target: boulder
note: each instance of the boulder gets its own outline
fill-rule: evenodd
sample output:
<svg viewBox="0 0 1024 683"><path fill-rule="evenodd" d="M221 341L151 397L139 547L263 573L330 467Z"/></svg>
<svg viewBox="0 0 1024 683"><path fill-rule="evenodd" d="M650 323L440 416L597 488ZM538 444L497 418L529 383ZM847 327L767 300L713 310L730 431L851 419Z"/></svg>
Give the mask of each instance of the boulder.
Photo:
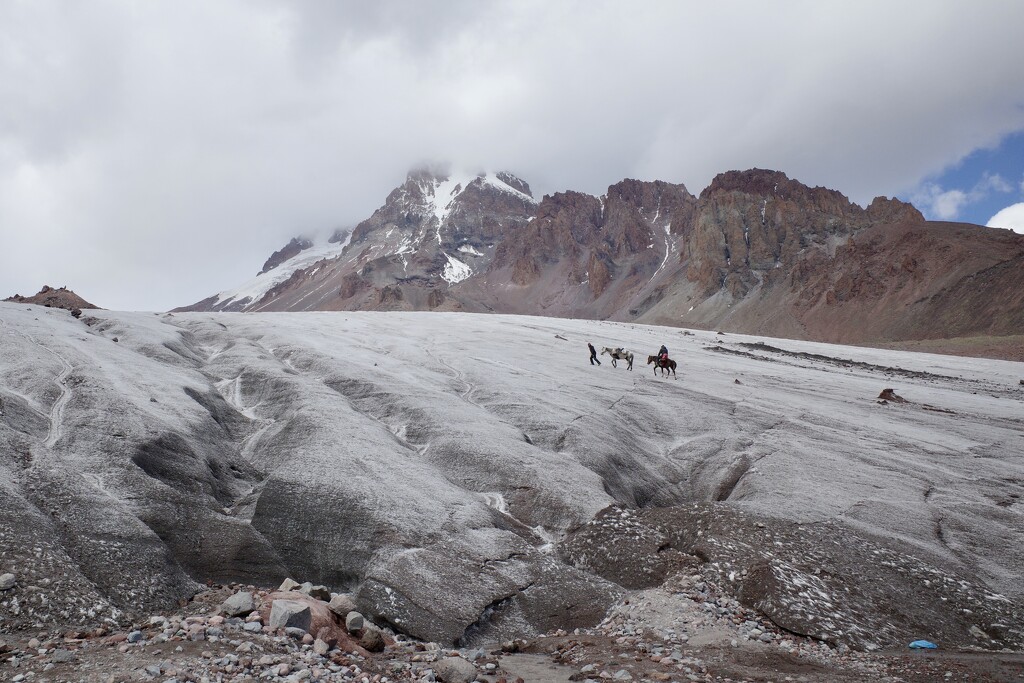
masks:
<svg viewBox="0 0 1024 683"><path fill-rule="evenodd" d="M371 623L367 623L359 635L358 642L362 647L371 652L382 652L385 648L385 639L380 629Z"/></svg>
<svg viewBox="0 0 1024 683"><path fill-rule="evenodd" d="M331 600L332 596L330 589L322 585L314 585L310 592L310 596L325 602L329 602Z"/></svg>
<svg viewBox="0 0 1024 683"><path fill-rule="evenodd" d="M335 613L331 611L326 603L297 592L276 592L268 595L260 607L260 613L268 629L278 628L269 622L270 614L274 603L283 601L301 604L308 608L310 617L309 623L305 630L316 638L322 640L347 652L355 651L363 655L368 654L364 648L348 633Z"/></svg>
<svg viewBox="0 0 1024 683"><path fill-rule="evenodd" d="M908 401L900 396L896 394L892 388L885 388L878 396L877 398L898 403L904 403Z"/></svg>
<svg viewBox="0 0 1024 683"><path fill-rule="evenodd" d="M218 611L230 617L245 616L252 612L256 609L256 603L252 593L243 591L236 593L223 602Z"/></svg>
<svg viewBox="0 0 1024 683"><path fill-rule="evenodd" d="M345 618L345 625L348 632L354 634L363 629L364 627L364 619L363 615L355 611L349 612Z"/></svg>
<svg viewBox="0 0 1024 683"><path fill-rule="evenodd" d="M321 627L316 634L316 640L326 643L329 649L333 649L339 644L334 630L329 627Z"/></svg>
<svg viewBox="0 0 1024 683"><path fill-rule="evenodd" d="M547 556L520 538L496 530L480 529L465 537L447 540L425 548L376 555L357 594L357 602L376 623L387 623L422 640L446 644L496 641L559 628L567 629L597 625L623 592L620 587Z"/></svg>
<svg viewBox="0 0 1024 683"><path fill-rule="evenodd" d="M477 674L476 667L471 663L460 657L449 657L437 661L433 667L436 678L444 683L471 683L476 680Z"/></svg>
<svg viewBox="0 0 1024 683"><path fill-rule="evenodd" d="M278 589L278 590L283 592L292 591L298 589L302 585L290 578L286 578L282 583Z"/></svg>
<svg viewBox="0 0 1024 683"><path fill-rule="evenodd" d="M10 573L6 573L0 576L0 591L6 591L12 589L16 584L16 578L14 574Z"/></svg>
<svg viewBox="0 0 1024 683"><path fill-rule="evenodd" d="M310 581L302 584L297 590L306 595L325 602L331 600L331 592L327 587L320 585L313 585Z"/></svg>
<svg viewBox="0 0 1024 683"><path fill-rule="evenodd" d="M356 611L357 607L350 595L346 594L338 594L331 598L328 606L334 613L343 618L350 612Z"/></svg>
<svg viewBox="0 0 1024 683"><path fill-rule="evenodd" d="M268 624L271 629L284 628L298 628L308 633L311 625L311 612L308 605L294 600L273 600Z"/></svg>

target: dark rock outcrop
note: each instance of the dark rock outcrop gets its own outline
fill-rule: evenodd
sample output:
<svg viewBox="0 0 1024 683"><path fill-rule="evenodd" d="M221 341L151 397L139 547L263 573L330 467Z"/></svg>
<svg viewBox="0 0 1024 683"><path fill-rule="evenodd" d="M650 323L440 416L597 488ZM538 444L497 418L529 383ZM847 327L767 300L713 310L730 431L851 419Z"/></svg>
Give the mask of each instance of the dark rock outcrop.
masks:
<svg viewBox="0 0 1024 683"><path fill-rule="evenodd" d="M295 237L285 247L275 252L267 260L258 274L266 273L304 250L313 246L313 242L305 238Z"/></svg>
<svg viewBox="0 0 1024 683"><path fill-rule="evenodd" d="M43 287L37 294L27 297L17 294L3 300L8 302L41 305L47 307L65 309L71 311L86 309L100 309L95 305L90 303L65 287L53 288L47 285Z"/></svg>

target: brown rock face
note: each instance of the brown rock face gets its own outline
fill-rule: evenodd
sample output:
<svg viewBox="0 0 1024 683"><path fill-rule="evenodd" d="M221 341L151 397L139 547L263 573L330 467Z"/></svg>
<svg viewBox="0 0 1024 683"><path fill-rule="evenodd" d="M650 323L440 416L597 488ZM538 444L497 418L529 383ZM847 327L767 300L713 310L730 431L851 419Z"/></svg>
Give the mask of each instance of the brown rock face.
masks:
<svg viewBox="0 0 1024 683"><path fill-rule="evenodd" d="M509 267L512 272L512 282L521 285L531 284L546 266L568 259L571 268L583 253L582 245L592 241L601 223L601 205L597 198L577 192L566 192L545 198L537 208L535 219L514 235L509 235L498 247L491 267L492 271Z"/></svg>
<svg viewBox="0 0 1024 683"><path fill-rule="evenodd" d="M667 264L677 262L677 235L687 232L687 222L693 214L695 199L683 185L625 180L610 187L605 197L598 198L576 192L565 192L546 197L537 208L534 220L524 229L509 235L499 246L486 277L496 285L505 278L528 289L517 293L525 301L562 299L546 305L544 310L551 313L603 317L642 293L649 294L654 277ZM559 288L560 297L552 297L552 287Z"/></svg>
<svg viewBox="0 0 1024 683"><path fill-rule="evenodd" d="M385 307L398 305L403 301L404 297L401 287L396 286L386 286L378 291L378 304Z"/></svg>
<svg viewBox="0 0 1024 683"><path fill-rule="evenodd" d="M827 251L831 243L873 223L867 212L853 204L840 193L822 188L810 188L790 179L783 173L756 169L748 172L731 172L719 175L699 198L694 229L688 240L686 252L691 257L686 277L698 284L705 297L725 286L734 298L741 298L778 268L787 273L794 266L800 254L809 247Z"/></svg>
<svg viewBox="0 0 1024 683"><path fill-rule="evenodd" d="M83 309L99 309L99 307L92 304L83 299L74 292L64 287L56 289L49 286L45 286L36 294L27 298L18 294L3 300L9 302L41 305L45 307L60 308L68 310Z"/></svg>
<svg viewBox="0 0 1024 683"><path fill-rule="evenodd" d="M948 338L955 336L1024 334L1024 236L975 226L927 222L912 205L880 196L864 209L832 189L808 187L776 171L756 169L722 173L696 198L680 184L626 180L613 184L601 198L573 191L559 192L534 203L527 183L507 173L456 176L431 170L415 170L372 216L358 225L341 256L292 273L257 301L237 304L241 310L465 310L615 319L851 343ZM217 296L183 310L217 307Z"/></svg>
<svg viewBox="0 0 1024 683"><path fill-rule="evenodd" d="M1024 331L1024 237L1009 232L967 225L923 222L875 225L865 229L836 248L833 259L818 258L816 265L803 264L803 278L789 282L791 292L797 295L795 309L813 338L835 341L913 340L981 335L1006 336Z"/></svg>

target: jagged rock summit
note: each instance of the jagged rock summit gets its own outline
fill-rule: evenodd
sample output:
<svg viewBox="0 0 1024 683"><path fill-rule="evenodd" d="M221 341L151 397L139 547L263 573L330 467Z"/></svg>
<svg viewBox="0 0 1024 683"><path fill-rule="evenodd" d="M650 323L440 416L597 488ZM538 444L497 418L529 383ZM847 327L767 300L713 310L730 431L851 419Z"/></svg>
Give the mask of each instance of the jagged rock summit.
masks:
<svg viewBox="0 0 1024 683"><path fill-rule="evenodd" d="M286 246L272 254L263 265L263 267L257 275L261 275L273 269L291 259L301 252L314 246L313 242L307 238L301 237L295 237Z"/></svg>
<svg viewBox="0 0 1024 683"><path fill-rule="evenodd" d="M315 245L306 238L296 238L268 259L258 277L246 284L177 310L226 311L336 310L344 309L463 310L463 303L457 299L446 303L446 293L453 286L487 270L498 242L527 223L536 203L526 182L509 173L467 173L424 168L411 171L403 184L391 192L381 207L350 231L337 231L326 245Z"/></svg>
<svg viewBox="0 0 1024 683"><path fill-rule="evenodd" d="M412 172L372 215L353 229L350 237L318 248L297 238L271 258L255 281L179 310L303 311L308 310L436 310L554 315L561 317L622 320L847 343L862 343L1024 334L1024 235L972 225L926 221L916 208L899 200L880 197L863 208L835 190L807 186L778 171L758 169L721 173L696 197L681 184L623 179L600 197L567 190L535 200L526 182L508 173L463 174L423 168Z"/></svg>
<svg viewBox="0 0 1024 683"><path fill-rule="evenodd" d="M78 309L99 309L99 307L85 300L66 287L53 288L45 284L37 294L27 297L16 294L4 300L8 302L41 305L45 307L60 308L72 311Z"/></svg>

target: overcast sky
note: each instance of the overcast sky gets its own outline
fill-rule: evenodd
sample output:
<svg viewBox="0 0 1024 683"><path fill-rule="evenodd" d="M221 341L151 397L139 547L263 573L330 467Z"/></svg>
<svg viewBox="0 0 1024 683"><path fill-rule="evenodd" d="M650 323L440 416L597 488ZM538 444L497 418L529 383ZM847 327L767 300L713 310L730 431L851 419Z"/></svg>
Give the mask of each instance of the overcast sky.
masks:
<svg viewBox="0 0 1024 683"><path fill-rule="evenodd" d="M696 195L720 171L757 167L777 169L808 184L835 188L861 204L877 195L913 197L929 217L986 223L970 209L984 198L1008 207L1024 201L1024 159L1007 160L1007 145L1024 127L1024 2L994 0L963 2L678 2L437 1L377 2L241 0L149 2L8 0L0 3L0 297L66 284L103 308L158 310L188 304L248 279L293 235L353 225L370 214L413 165L430 160L518 173L538 195L571 188L598 194L624 177L682 182ZM989 154L999 169L964 172L966 162Z"/></svg>

